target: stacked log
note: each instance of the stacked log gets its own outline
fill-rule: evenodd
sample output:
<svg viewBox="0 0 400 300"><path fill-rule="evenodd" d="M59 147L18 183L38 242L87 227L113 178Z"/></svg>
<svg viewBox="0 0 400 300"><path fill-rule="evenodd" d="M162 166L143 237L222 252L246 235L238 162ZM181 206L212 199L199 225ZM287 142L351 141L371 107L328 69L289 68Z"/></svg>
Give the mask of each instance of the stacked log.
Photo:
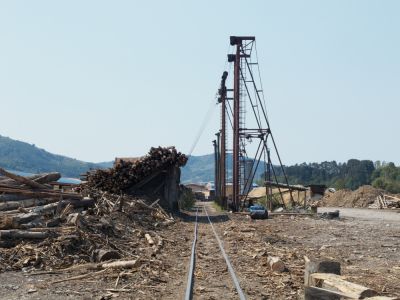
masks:
<svg viewBox="0 0 400 300"><path fill-rule="evenodd" d="M146 261L162 252L163 240L154 230L172 224L175 220L158 204L159 200L150 202L124 194L114 194L87 187L81 190L81 194L61 193L56 191L37 189L14 183L7 185L7 193L4 193L0 205L4 210L0 212L0 255L1 259L0 272L7 270L21 270L21 268L51 270L83 263L103 262L112 259L122 259L113 263L119 266L125 266L127 260L131 260L132 244L137 246L136 250ZM8 193L9 189L45 195L58 195L50 198L25 199L26 195ZM91 197L82 197L90 193ZM111 264L106 268L112 268Z"/></svg>
<svg viewBox="0 0 400 300"><path fill-rule="evenodd" d="M112 193L118 194L122 192L126 192L134 186L139 184L148 177L168 169L173 166L181 167L185 165L188 159L185 155L179 152L173 147L159 147L157 148L151 148L148 154L134 162L120 161L115 167L108 170L98 170L87 174L87 185L92 188L98 189Z"/></svg>
<svg viewBox="0 0 400 300"><path fill-rule="evenodd" d="M96 171L88 175L88 183L80 186L68 193L53 190L49 183L55 181L61 176L57 173L41 174L27 177L14 174L0 169L0 208L0 256L2 260L0 271L9 270L18 270L22 268L41 269L63 268L77 263L99 261L121 258L126 260L131 258L132 246L127 240L132 240L137 247L137 251L147 260L158 254L163 246L163 240L154 230L172 224L175 219L160 206L160 198L145 197L139 198L124 191L144 185L163 178L162 173L168 174L169 170L185 165L187 160L186 156L176 151L174 147L166 148L151 148L148 155L135 162L122 162L112 169L105 171ZM131 229L125 230L130 225Z"/></svg>
<svg viewBox="0 0 400 300"><path fill-rule="evenodd" d="M20 237L27 238L28 234L18 235L18 230L45 227L53 222L46 221L48 215L54 214L57 209L59 210L69 205L75 208L94 206L94 201L90 199L86 199L82 200L82 195L75 193L66 193L59 191L53 190L49 183L57 180L61 177L60 173L52 173L40 174L26 177L15 174L0 168L0 174L3 175L0 179L0 240L11 237ZM10 236L8 229L17 230ZM32 234L35 237L39 235Z"/></svg>

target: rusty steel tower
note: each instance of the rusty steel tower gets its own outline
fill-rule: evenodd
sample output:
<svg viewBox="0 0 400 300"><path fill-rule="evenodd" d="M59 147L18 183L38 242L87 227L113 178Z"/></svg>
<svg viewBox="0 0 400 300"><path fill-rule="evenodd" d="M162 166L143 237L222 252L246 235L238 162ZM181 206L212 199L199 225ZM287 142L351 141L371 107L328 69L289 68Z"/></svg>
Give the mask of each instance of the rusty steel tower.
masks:
<svg viewBox="0 0 400 300"><path fill-rule="evenodd" d="M215 143L216 158L215 191L223 206L228 207L227 183L231 180L232 192L230 196L230 207L235 211L239 211L245 204L255 176L261 162L264 166L264 182L270 182L273 177L278 185L278 179L270 155L270 145L274 151L285 179L287 187L290 189L278 150L269 124L262 87L261 77L255 78L259 74L258 61L254 36L231 36L229 41L234 50L228 54L228 62L233 66L232 89L226 88L228 72L224 71L218 93L218 102L221 106L221 126L218 134L218 143ZM228 179L227 164L229 157L232 157L232 177ZM272 205L271 186L267 185L268 205ZM227 144L229 133L232 140L232 149L228 149ZM254 139L258 142L253 144ZM290 191L292 203L293 198Z"/></svg>

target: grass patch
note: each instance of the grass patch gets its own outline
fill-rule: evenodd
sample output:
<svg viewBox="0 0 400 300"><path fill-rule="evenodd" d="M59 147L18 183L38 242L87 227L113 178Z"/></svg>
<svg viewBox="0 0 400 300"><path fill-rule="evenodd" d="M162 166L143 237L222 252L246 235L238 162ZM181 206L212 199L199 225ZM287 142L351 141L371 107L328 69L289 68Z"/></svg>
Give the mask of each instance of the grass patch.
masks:
<svg viewBox="0 0 400 300"><path fill-rule="evenodd" d="M212 204L213 208L218 212L221 212L225 210L218 204L218 203L214 201Z"/></svg>

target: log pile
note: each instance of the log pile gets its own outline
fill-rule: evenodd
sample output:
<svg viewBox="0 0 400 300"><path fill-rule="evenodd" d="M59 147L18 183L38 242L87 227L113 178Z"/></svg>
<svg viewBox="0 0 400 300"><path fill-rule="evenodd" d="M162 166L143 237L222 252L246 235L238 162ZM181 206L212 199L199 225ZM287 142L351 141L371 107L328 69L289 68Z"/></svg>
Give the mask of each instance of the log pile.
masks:
<svg viewBox="0 0 400 300"><path fill-rule="evenodd" d="M94 201L90 199L83 199L82 195L75 193L65 193L61 191L54 190L49 183L56 181L61 177L60 173L51 173L34 175L29 177L25 177L14 174L0 168L0 174L3 175L0 179L0 245L4 244L11 245L17 240L42 237L46 237L46 234L38 234L38 232L31 231L38 228L52 227L55 222L51 220L56 210L61 211L67 206L75 208L84 207L89 207L94 205ZM9 242L12 238L13 243Z"/></svg>
<svg viewBox="0 0 400 300"><path fill-rule="evenodd" d="M139 185L150 177L155 175L160 172L164 171L173 166L181 167L185 165L188 159L185 155L179 152L173 147L160 147L156 148L151 148L148 154L134 162L124 161L120 161L115 167L108 170L98 170L87 174L87 184L89 187L116 194L125 193Z"/></svg>
<svg viewBox="0 0 400 300"><path fill-rule="evenodd" d="M119 283L129 278L135 288L149 285L148 278L157 282L168 275L168 253L175 248L174 234L175 222L174 218L160 206L161 198L154 198L157 193L148 198L146 193L138 198L128 194L129 190L149 181L160 173L169 174L171 167L183 166L187 160L186 156L172 148L152 148L147 156L134 163L122 162L113 169L105 171L96 171L88 175L88 182L76 187L75 192L65 193L53 190L48 183L57 180L61 174L54 173L37 175L29 177L18 176L1 169L0 173L5 176L0 178L0 272L23 270L24 274L39 275L50 273L63 274L63 278L43 284L40 288L46 288L62 282L99 276L116 279L114 289L118 290Z"/></svg>
<svg viewBox="0 0 400 300"><path fill-rule="evenodd" d="M0 271L24 269L28 271L56 269L70 267L77 264L99 263L105 260L121 259L116 262L118 266L123 265L133 259L139 263L138 257L151 257L158 254L163 244L163 240L156 231L175 222L174 219L156 201L151 203L122 194L114 194L87 186L83 186L79 192L73 193L65 193L51 189L49 183L61 177L59 173L42 174L29 177L19 176L0 169L0 173L6 176L0 178Z"/></svg>
<svg viewBox="0 0 400 300"><path fill-rule="evenodd" d="M377 209L396 208L400 208L400 198L395 196L396 195L381 194L377 196L374 202L367 207L370 208Z"/></svg>

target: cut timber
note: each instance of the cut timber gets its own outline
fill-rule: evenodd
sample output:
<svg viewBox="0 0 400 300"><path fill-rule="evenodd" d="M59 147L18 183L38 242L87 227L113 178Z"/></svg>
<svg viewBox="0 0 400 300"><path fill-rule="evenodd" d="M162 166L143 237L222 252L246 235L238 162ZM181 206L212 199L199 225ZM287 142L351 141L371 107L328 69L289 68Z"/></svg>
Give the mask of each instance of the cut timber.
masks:
<svg viewBox="0 0 400 300"><path fill-rule="evenodd" d="M154 241L148 233L146 233L145 236L146 239L149 244L149 245L153 246L154 245Z"/></svg>
<svg viewBox="0 0 400 300"><path fill-rule="evenodd" d="M0 186L0 192L15 194L17 194L34 197L43 198L55 198L60 199L61 196L67 198L78 199L82 199L82 197L80 194L70 193L63 193L55 191L50 190L42 191L36 191L24 189L22 189L18 187L12 187L1 185Z"/></svg>
<svg viewBox="0 0 400 300"><path fill-rule="evenodd" d="M11 238L18 239L44 239L48 237L50 233L46 232L36 232L19 230L15 230L11 229L12 230L0 230L0 240L3 239L13 239Z"/></svg>
<svg viewBox="0 0 400 300"><path fill-rule="evenodd" d="M115 261L113 262L100 264L99 267L100 267L104 269L111 268L111 269L126 268L132 268L137 266L138 260L128 260L126 261Z"/></svg>
<svg viewBox="0 0 400 300"><path fill-rule="evenodd" d="M15 201L25 200L31 198L28 196L19 195L11 194L3 194L1 195L0 196L0 202Z"/></svg>
<svg viewBox="0 0 400 300"><path fill-rule="evenodd" d="M56 209L58 205L58 200L57 202L48 204L46 205L41 206L37 206L31 209L31 212L38 213L42 213L54 210Z"/></svg>
<svg viewBox="0 0 400 300"><path fill-rule="evenodd" d="M340 263L335 261L322 259L315 260L315 259L311 260L307 257L305 255L305 267L304 282L305 286L309 286L309 279L311 274L316 273L329 273L339 275L341 274L341 268Z"/></svg>
<svg viewBox="0 0 400 300"><path fill-rule="evenodd" d="M377 292L373 290L363 286L353 283L347 281L343 279L340 275L325 273L315 273L310 275L310 284L316 287L323 288L328 290L337 291L344 294L347 297L355 299L362 299L368 297L376 296Z"/></svg>
<svg viewBox="0 0 400 300"><path fill-rule="evenodd" d="M45 184L58 181L61 177L61 174L57 172L52 172L54 173L45 173L24 177L40 184ZM18 182L12 179L5 177L0 177L0 183L5 185L18 186Z"/></svg>
<svg viewBox="0 0 400 300"><path fill-rule="evenodd" d="M281 261L279 257L277 257L269 256L267 259L267 263L268 263L272 271L278 272L282 272L285 271L285 266L283 262Z"/></svg>
<svg viewBox="0 0 400 300"><path fill-rule="evenodd" d="M48 189L48 187L25 177L10 173L2 168L0 168L0 174L1 174L10 178L18 182L29 186L33 188L40 189Z"/></svg>
<svg viewBox="0 0 400 300"><path fill-rule="evenodd" d="M27 223L39 217L40 215L36 213L28 213L24 214L20 214L12 216L6 216L8 215L3 216L0 220L0 229L15 229L20 228L20 225L23 224Z"/></svg>
<svg viewBox="0 0 400 300"><path fill-rule="evenodd" d="M158 240L157 245L154 245L153 248L153 252L154 254L158 254L161 249L163 246L163 239L161 238L162 237L156 234L157 240Z"/></svg>
<svg viewBox="0 0 400 300"><path fill-rule="evenodd" d="M94 200L92 199L77 200L75 199L68 199L64 200L42 206L38 206L31 209L31 212L41 213L54 210L58 207L62 208L68 205L68 204L73 205L71 206L75 208L84 207L90 207L94 205Z"/></svg>
<svg viewBox="0 0 400 300"><path fill-rule="evenodd" d="M49 203L53 203L59 200L53 199L24 199L26 200L14 201L10 201L2 203L0 203L0 211L14 210L19 208L22 207L30 207L44 205Z"/></svg>
<svg viewBox="0 0 400 300"><path fill-rule="evenodd" d="M58 181L61 177L61 174L57 172L52 172L54 173L40 174L40 177L35 176L37 177L35 179L31 178L29 178L38 183L45 184L50 182L54 182Z"/></svg>

